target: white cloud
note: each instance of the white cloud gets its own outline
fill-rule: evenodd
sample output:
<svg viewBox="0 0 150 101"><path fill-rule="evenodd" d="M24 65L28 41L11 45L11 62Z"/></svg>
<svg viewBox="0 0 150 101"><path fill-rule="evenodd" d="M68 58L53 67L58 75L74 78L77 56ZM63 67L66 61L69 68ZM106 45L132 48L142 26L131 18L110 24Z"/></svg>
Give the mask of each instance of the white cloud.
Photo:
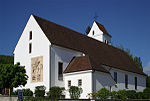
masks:
<svg viewBox="0 0 150 101"><path fill-rule="evenodd" d="M149 75L150 75L150 61L147 66L144 67L144 72Z"/></svg>

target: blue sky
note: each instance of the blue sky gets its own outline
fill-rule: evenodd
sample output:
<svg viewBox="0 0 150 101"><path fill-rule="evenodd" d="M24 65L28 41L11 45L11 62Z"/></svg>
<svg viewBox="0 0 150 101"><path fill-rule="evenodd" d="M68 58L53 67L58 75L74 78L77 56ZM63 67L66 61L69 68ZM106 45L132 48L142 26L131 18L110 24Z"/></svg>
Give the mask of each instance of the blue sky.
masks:
<svg viewBox="0 0 150 101"><path fill-rule="evenodd" d="M79 32L84 33L87 26L92 24L94 18L95 12L99 16L97 21L105 26L107 30L112 36L112 42L114 46L122 45L126 48L130 49L132 54L133 54L142 58L144 68L145 66L150 73L150 0L0 0L0 32L1 36L0 37L0 54L9 55L13 55L13 50L25 26L30 14L34 14L61 25L63 25Z"/></svg>

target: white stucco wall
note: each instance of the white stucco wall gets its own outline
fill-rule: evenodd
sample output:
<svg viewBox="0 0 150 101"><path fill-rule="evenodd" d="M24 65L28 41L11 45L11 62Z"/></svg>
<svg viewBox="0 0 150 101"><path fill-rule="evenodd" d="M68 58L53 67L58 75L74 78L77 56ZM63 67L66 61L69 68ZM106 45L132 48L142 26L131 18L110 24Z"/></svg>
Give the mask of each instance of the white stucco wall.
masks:
<svg viewBox="0 0 150 101"><path fill-rule="evenodd" d="M18 42L14 51L14 63L21 62L19 63L23 66L25 66L26 72L28 76L29 77L26 85L25 88L29 88L34 91L35 86L39 86L42 85L46 86L46 89L48 92L49 88L49 74L48 70L49 72L50 54L49 55L50 48L49 50L50 43L49 41L41 29L32 15L31 15L26 25ZM39 57L37 56L43 56L43 82L31 83L31 58L35 57ZM29 43L32 43L32 51L29 55ZM29 32L32 31L32 40L29 40Z"/></svg>
<svg viewBox="0 0 150 101"><path fill-rule="evenodd" d="M115 83L113 80L113 79L109 73L99 72L101 71L95 71L93 74L93 91L96 92L100 90L101 88L105 88L109 90L110 90L110 86L114 85Z"/></svg>
<svg viewBox="0 0 150 101"><path fill-rule="evenodd" d="M82 87L83 92L80 97L81 98L89 98L88 93L92 93L92 70L88 70L86 71L82 71L78 72L68 73L64 74L65 85L66 93L66 98L70 98L70 96L68 90L69 89L68 84L68 80L71 80L71 86L78 86L78 79L82 79L82 84L81 89Z"/></svg>
<svg viewBox="0 0 150 101"><path fill-rule="evenodd" d="M111 43L111 37L110 37L102 32L99 28L97 24L95 23L97 22L94 22L90 31L88 35L87 36L91 37L99 41L104 42L106 41L104 40L106 40ZM94 34L93 36L93 32L94 30Z"/></svg>
<svg viewBox="0 0 150 101"><path fill-rule="evenodd" d="M103 33L99 28L95 22L94 22L90 31L88 35L87 36L91 37L102 42L103 42ZM93 36L93 32L94 30L94 34Z"/></svg>
<svg viewBox="0 0 150 101"><path fill-rule="evenodd" d="M131 90L135 90L138 92L139 91L143 91L144 88L145 90L146 84L146 76L141 75L134 73L126 71L121 70L114 68L113 67L110 71L111 74L114 79L114 72L117 72L117 87L113 86L112 89L113 90L117 91L122 89ZM125 88L125 74L129 75L128 76L128 89ZM137 77L137 90L135 88L135 82L134 78Z"/></svg>
<svg viewBox="0 0 150 101"><path fill-rule="evenodd" d="M60 46L52 45L51 50L51 60L52 58L51 65L51 71L52 69L51 76L52 74L51 79L51 86L57 86L64 87L64 80L58 80L58 62L62 62L63 64L63 71L64 71L74 56L80 56L84 55L80 52L74 50L61 47Z"/></svg>

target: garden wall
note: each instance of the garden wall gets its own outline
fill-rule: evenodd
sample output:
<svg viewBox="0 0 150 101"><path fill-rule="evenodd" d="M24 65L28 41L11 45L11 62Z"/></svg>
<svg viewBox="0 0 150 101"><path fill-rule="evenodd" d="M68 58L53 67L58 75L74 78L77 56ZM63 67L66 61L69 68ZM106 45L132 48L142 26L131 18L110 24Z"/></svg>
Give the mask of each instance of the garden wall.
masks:
<svg viewBox="0 0 150 101"><path fill-rule="evenodd" d="M4 96L0 96L0 101L17 101L18 97L14 97Z"/></svg>

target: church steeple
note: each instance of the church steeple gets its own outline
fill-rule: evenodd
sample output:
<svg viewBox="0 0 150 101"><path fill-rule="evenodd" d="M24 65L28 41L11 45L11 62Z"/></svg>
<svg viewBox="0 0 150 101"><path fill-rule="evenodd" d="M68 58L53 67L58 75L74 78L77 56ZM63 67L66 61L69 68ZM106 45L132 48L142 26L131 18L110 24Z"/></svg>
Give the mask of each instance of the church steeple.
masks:
<svg viewBox="0 0 150 101"><path fill-rule="evenodd" d="M104 26L96 21L95 20L88 34L86 35L100 41L105 43L111 45L111 37L112 37L107 31Z"/></svg>

